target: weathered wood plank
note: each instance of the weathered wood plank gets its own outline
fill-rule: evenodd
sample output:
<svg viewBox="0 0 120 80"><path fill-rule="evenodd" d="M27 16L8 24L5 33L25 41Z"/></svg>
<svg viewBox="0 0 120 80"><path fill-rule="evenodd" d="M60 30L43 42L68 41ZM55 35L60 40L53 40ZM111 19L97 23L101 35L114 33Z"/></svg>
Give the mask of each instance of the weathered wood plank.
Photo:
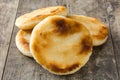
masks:
<svg viewBox="0 0 120 80"><path fill-rule="evenodd" d="M120 80L120 0L107 0L106 4L107 6L107 10L109 22L110 29L113 42L114 50L115 53L117 66L119 78Z"/></svg>
<svg viewBox="0 0 120 80"><path fill-rule="evenodd" d="M19 29L16 27L14 27L14 29L11 42L10 49L9 51L7 60L4 73L3 78L3 80L64 80L67 78L64 76L57 76L52 74L45 70L32 59L27 57L23 56L16 47L15 42L15 38L16 34ZM48 6L62 5L66 5L65 0L20 0L18 8L17 16L19 16L27 12L29 12L35 9Z"/></svg>
<svg viewBox="0 0 120 80"><path fill-rule="evenodd" d="M98 47L94 47L93 53L89 61L86 65L86 66L81 69L81 70L74 74L70 76L69 75L69 80L81 80L79 79L84 80L118 80L118 78L116 66L114 53L112 43L111 37L109 32L109 37L107 41L104 45ZM80 14L90 16L97 18L101 20L107 24L108 24L107 14L106 9L105 1L103 0L67 0L68 5L67 5L69 8L70 14Z"/></svg>
<svg viewBox="0 0 120 80"><path fill-rule="evenodd" d="M9 48L9 44L11 37L13 27L14 23L14 20L16 15L18 4L18 0L0 0L0 80L1 80L3 72L6 59L7 53Z"/></svg>

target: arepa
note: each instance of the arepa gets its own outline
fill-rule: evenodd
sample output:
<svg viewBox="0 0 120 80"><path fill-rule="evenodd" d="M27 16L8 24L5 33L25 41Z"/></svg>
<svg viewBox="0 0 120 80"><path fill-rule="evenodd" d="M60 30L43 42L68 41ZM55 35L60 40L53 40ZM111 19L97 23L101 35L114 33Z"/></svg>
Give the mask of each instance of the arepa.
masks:
<svg viewBox="0 0 120 80"><path fill-rule="evenodd" d="M92 53L92 40L89 32L84 25L83 25L76 21L62 16L51 16L49 17L48 17L35 26L32 32L30 43L30 50L34 58L42 67L46 69L50 72L54 74L61 75L65 75L74 73L77 71L86 64L89 59L89 58Z"/></svg>
<svg viewBox="0 0 120 80"><path fill-rule="evenodd" d="M63 6L52 6L54 7L49 7L43 8L36 10L33 11L29 13L27 13L17 18L15 24L17 27L23 30L30 30L31 29L37 24L44 19L49 16L58 15L66 16L67 14L67 9Z"/></svg>
<svg viewBox="0 0 120 80"><path fill-rule="evenodd" d="M94 46L98 46L103 44L103 42L104 44L108 37L108 27L103 23L97 19L95 18L85 16L81 15L70 15L68 16L67 17L75 20L79 22L85 26L89 31L92 37L93 45Z"/></svg>
<svg viewBox="0 0 120 80"><path fill-rule="evenodd" d="M15 43L16 41L16 45L20 52L24 55L30 57L32 57L32 54L30 53L29 44L32 30L28 31L19 30L16 36Z"/></svg>

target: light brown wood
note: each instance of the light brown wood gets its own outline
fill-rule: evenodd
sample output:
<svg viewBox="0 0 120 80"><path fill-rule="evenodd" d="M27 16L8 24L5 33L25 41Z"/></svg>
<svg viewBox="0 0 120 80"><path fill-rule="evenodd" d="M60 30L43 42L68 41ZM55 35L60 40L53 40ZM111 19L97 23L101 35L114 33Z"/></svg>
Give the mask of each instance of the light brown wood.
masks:
<svg viewBox="0 0 120 80"><path fill-rule="evenodd" d="M16 14L18 5L18 0L11 0L13 1L7 0L0 0L0 80L1 80L3 72L6 59L8 50L9 50L9 45L11 37L13 27Z"/></svg>
<svg viewBox="0 0 120 80"><path fill-rule="evenodd" d="M120 0L107 0L106 4L107 8L108 17L109 21L110 31L113 43L114 51L116 59L116 67L118 71L119 78L117 79L120 79Z"/></svg>

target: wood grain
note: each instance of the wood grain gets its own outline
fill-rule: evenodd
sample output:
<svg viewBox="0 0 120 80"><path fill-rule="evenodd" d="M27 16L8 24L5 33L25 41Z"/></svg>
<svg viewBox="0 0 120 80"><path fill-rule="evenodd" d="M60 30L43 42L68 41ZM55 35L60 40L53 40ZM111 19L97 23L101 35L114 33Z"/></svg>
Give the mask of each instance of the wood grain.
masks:
<svg viewBox="0 0 120 80"><path fill-rule="evenodd" d="M15 26L13 28L18 2L18 0L0 0L0 23L2 27L0 27L1 32L0 41L0 76L1 80L119 80L120 78L120 77L117 76L120 74L120 54L119 56L120 50L119 51L120 45L120 41L119 22L120 16L119 5L120 1L118 0L69 0L19 0L19 4L17 13L17 17L27 12L43 7L61 5L67 6L68 9L70 14L81 14L97 18L99 19L108 25L109 25L109 37L107 41L104 45L98 47L94 47L93 53L88 62L83 68L74 74L66 76L58 76L50 73L44 69L39 65L31 58L26 57L22 55L16 47L15 42L15 36L19 29ZM5 61L6 63L5 67L4 68ZM6 58L7 55L7 60Z"/></svg>
<svg viewBox="0 0 120 80"><path fill-rule="evenodd" d="M107 41L104 45L98 47L94 47L93 53L90 59L86 65L86 66L81 69L81 70L74 74L70 76L69 75L69 80L81 80L79 79L86 80L105 80L103 79L108 80L118 80L118 76L116 66L114 53L113 49L112 42L110 34L109 33L109 37ZM70 14L80 14L94 17L99 19L105 23L108 24L107 14L106 9L105 1L103 0L67 0L67 1L69 8Z"/></svg>
<svg viewBox="0 0 120 80"><path fill-rule="evenodd" d="M6 59L8 50L9 50L9 45L11 37L13 27L14 23L14 20L16 15L18 4L18 0L11 0L13 1L7 0L0 0L0 80L1 80L3 72Z"/></svg>
<svg viewBox="0 0 120 80"><path fill-rule="evenodd" d="M64 80L67 78L64 76L62 77L54 75L50 73L44 69L33 60L33 59L23 56L16 47L15 43L15 39L16 33L17 33L19 29L15 26L14 27L11 43L10 46L9 54L8 52L8 57L6 63L5 69L3 77L3 80ZM18 8L17 17L27 12L29 12L36 9L43 7L51 6L60 5L64 5L66 4L64 0L37 0L20 0Z"/></svg>
<svg viewBox="0 0 120 80"><path fill-rule="evenodd" d="M107 6L107 10L109 22L110 29L111 33L111 38L112 36L114 50L115 54L116 60L117 65L116 65L118 72L119 78L120 80L120 0L107 0L106 4Z"/></svg>

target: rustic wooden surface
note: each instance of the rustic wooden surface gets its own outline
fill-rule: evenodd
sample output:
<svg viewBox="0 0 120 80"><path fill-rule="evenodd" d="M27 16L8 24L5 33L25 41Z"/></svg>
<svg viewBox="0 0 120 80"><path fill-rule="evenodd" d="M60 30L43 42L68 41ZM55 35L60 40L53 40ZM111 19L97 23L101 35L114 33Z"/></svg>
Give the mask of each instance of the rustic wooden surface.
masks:
<svg viewBox="0 0 120 80"><path fill-rule="evenodd" d="M0 31L1 29L0 34L0 79L2 79L2 77L6 61L7 53L8 55L9 48L11 41L12 32L15 18L17 11L18 4L18 0L11 0L13 1L7 0L0 0Z"/></svg>
<svg viewBox="0 0 120 80"><path fill-rule="evenodd" d="M0 80L120 80L120 31L120 0L0 0L0 49ZM107 41L104 45L98 47L94 47L93 53L88 62L83 68L74 74L65 76L57 76L52 74L45 70L39 65L31 58L26 57L22 55L16 47L15 42L15 38L16 34L19 29L14 25L15 18L25 13L42 7L51 6L55 6L57 5L62 5L66 6L70 14L81 14L97 18L104 22L105 23L109 26L109 37Z"/></svg>

